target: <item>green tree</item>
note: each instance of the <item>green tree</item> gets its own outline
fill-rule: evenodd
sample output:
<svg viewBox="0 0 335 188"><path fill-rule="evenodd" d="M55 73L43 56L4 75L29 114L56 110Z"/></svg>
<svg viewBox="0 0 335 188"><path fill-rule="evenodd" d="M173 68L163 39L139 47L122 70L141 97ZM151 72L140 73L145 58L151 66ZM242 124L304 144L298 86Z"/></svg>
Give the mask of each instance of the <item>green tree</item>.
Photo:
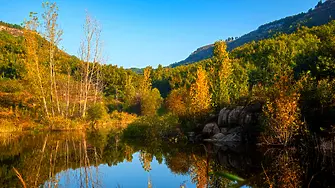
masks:
<svg viewBox="0 0 335 188"><path fill-rule="evenodd" d="M230 93L230 88L232 84L232 75L233 71L231 61L229 58L229 54L226 50L227 47L225 42L221 41L219 41L214 44L214 55L213 59L214 65L210 70L211 74L211 87L213 95L213 100L212 102L214 107L219 108L224 107L222 106L230 104L231 100Z"/></svg>
<svg viewBox="0 0 335 188"><path fill-rule="evenodd" d="M124 101L125 105L124 103L125 108L129 108L130 106L134 105L136 92L134 87L132 77L133 79L132 75L127 75L126 78L126 82L124 88Z"/></svg>
<svg viewBox="0 0 335 188"><path fill-rule="evenodd" d="M154 88L148 93L144 96L143 97L141 105L141 115L150 116L152 116L157 114L157 110L161 107L162 99L159 90L156 88Z"/></svg>

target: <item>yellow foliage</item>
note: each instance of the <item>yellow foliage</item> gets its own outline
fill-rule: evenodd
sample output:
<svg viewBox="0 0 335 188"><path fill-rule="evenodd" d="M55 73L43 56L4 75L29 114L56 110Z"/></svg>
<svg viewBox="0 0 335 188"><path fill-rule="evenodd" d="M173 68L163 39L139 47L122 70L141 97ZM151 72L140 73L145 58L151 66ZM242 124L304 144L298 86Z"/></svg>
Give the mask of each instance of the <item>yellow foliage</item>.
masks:
<svg viewBox="0 0 335 188"><path fill-rule="evenodd" d="M181 89L176 89L172 90L168 97L167 96L166 103L167 109L175 115L182 117L187 115L187 102L188 94L186 89L184 88L179 88Z"/></svg>
<svg viewBox="0 0 335 188"><path fill-rule="evenodd" d="M200 188L207 187L208 183L208 173L209 169L208 167L209 165L206 160L202 158L195 155L192 155L193 161L193 166L191 170L192 181L197 183L197 188Z"/></svg>
<svg viewBox="0 0 335 188"><path fill-rule="evenodd" d="M270 97L269 97L265 106L263 110L265 116L267 120L267 124L266 129L264 135L266 141L272 144L282 144L286 145L289 144L293 137L298 131L302 124L300 120L300 111L298 105L298 103L300 96L295 89L292 83L293 77L285 75L279 77L279 78L272 87L269 93Z"/></svg>
<svg viewBox="0 0 335 188"><path fill-rule="evenodd" d="M266 170L264 169L265 172L268 179L267 182L269 185L269 187L274 187L293 188L300 187L301 183L301 176L303 175L303 171L300 165L299 164L299 160L297 160L294 156L295 153L293 151L285 150L268 150L270 151L266 154L271 156L271 160L272 160L271 164L267 166L263 166L267 169Z"/></svg>
<svg viewBox="0 0 335 188"><path fill-rule="evenodd" d="M108 122L110 122L115 126L118 128L125 128L130 124L134 122L137 118L138 117L134 114L131 114L124 112L113 111L110 115L111 120Z"/></svg>
<svg viewBox="0 0 335 188"><path fill-rule="evenodd" d="M191 105L190 110L190 115L191 115L195 116L193 117L200 116L207 114L211 109L211 95L209 91L209 87L207 75L206 71L199 67L197 71L197 77L196 82L191 85L190 94Z"/></svg>
<svg viewBox="0 0 335 188"><path fill-rule="evenodd" d="M152 154L145 151L141 151L140 154L140 160L142 164L142 166L144 169L144 170L149 172L151 169L151 163L153 159L153 155Z"/></svg>

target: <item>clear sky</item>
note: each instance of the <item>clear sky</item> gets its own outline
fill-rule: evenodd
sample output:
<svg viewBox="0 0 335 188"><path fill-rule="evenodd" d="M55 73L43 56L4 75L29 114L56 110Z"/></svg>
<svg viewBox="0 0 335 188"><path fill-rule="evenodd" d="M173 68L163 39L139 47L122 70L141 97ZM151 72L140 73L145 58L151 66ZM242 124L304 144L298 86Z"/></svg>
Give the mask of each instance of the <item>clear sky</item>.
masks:
<svg viewBox="0 0 335 188"><path fill-rule="evenodd" d="M134 67L144 67L148 65L155 67L159 64L166 65L182 60L199 47L212 43L220 39L224 39L243 35L255 29L262 24L301 12L305 12L316 5L319 0L166 0L162 1L158 0L55 0L59 8L59 24L64 31L63 40L60 46L71 55L77 55L80 42L82 38L82 26L84 22L86 8L103 26L102 37L104 41L104 54L109 58L107 63L116 64L125 68ZM31 11L42 13L41 0L0 0L0 20L11 23L21 24Z"/></svg>

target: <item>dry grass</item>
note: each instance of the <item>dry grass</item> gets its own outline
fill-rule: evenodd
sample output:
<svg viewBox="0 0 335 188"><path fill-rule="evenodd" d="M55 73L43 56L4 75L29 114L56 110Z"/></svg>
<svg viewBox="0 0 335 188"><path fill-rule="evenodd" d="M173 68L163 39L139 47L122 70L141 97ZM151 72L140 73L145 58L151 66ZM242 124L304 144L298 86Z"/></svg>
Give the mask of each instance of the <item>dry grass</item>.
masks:
<svg viewBox="0 0 335 188"><path fill-rule="evenodd" d="M21 175L17 170L17 169L13 167L14 172L15 170L16 175L20 181L23 187L26 188L27 187L24 180L23 179Z"/></svg>
<svg viewBox="0 0 335 188"><path fill-rule="evenodd" d="M137 118L137 116L133 114L131 114L124 112L113 111L108 118L106 118L96 121L94 125L96 129L124 129L130 124L134 122Z"/></svg>
<svg viewBox="0 0 335 188"><path fill-rule="evenodd" d="M0 133L16 132L24 130L21 128L23 127L18 120L14 119L0 119Z"/></svg>

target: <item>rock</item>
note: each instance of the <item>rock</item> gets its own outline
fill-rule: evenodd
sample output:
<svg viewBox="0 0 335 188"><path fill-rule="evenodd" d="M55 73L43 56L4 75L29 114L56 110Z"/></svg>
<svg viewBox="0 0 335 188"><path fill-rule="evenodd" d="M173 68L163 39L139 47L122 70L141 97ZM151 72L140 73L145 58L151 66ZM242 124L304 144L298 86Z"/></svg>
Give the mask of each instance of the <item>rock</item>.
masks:
<svg viewBox="0 0 335 188"><path fill-rule="evenodd" d="M220 132L224 134L227 133L228 129L226 128L221 128L221 131Z"/></svg>
<svg viewBox="0 0 335 188"><path fill-rule="evenodd" d="M240 133L244 132L243 131L243 128L241 127L234 127L236 128L229 129L227 132L227 134Z"/></svg>
<svg viewBox="0 0 335 188"><path fill-rule="evenodd" d="M230 125L239 125L240 115L242 112L244 108L245 107L239 106L235 108L229 113L228 120L228 122L226 122Z"/></svg>
<svg viewBox="0 0 335 188"><path fill-rule="evenodd" d="M231 109L225 108L221 109L218 116L218 125L220 128L223 127L231 127L235 125L242 126L246 127L252 124L257 121L258 117L258 113L262 111L262 105L261 103L257 103L245 107L243 106L239 106Z"/></svg>
<svg viewBox="0 0 335 188"><path fill-rule="evenodd" d="M218 120L218 126L220 126L220 127L224 125L225 124L226 124L227 117L227 113L230 111L227 111L227 108L224 108L220 110Z"/></svg>
<svg viewBox="0 0 335 188"><path fill-rule="evenodd" d="M213 140L217 140L218 141L224 139L225 135L221 133L219 133L215 134L212 138Z"/></svg>
<svg viewBox="0 0 335 188"><path fill-rule="evenodd" d="M244 141L242 139L243 128L241 127L236 127L229 130L224 134L222 133L218 133L214 135L211 139L206 139L206 141L215 142L240 142Z"/></svg>
<svg viewBox="0 0 335 188"><path fill-rule="evenodd" d="M246 107L244 110L249 113L257 113L262 112L262 102L256 102L253 104L251 104L247 106Z"/></svg>
<svg viewBox="0 0 335 188"><path fill-rule="evenodd" d="M210 123L213 122L217 122L218 120L218 114L210 114L208 118L205 122L204 124Z"/></svg>
<svg viewBox="0 0 335 188"><path fill-rule="evenodd" d="M238 106L234 108L224 108L220 111L218 116L213 116L212 122L217 117L217 124L216 126L211 123L206 125L203 130L203 135L206 138L211 138L209 137L218 134L216 133L221 133L225 136L219 142L241 142L245 138L249 141L249 136L253 134L251 127L258 122L259 115L262 110L262 102L256 102L252 104L247 106ZM209 140L215 140L214 138Z"/></svg>
<svg viewBox="0 0 335 188"><path fill-rule="evenodd" d="M201 142L203 139L201 134L197 135L195 137L195 142Z"/></svg>
<svg viewBox="0 0 335 188"><path fill-rule="evenodd" d="M202 131L203 135L210 136L214 135L221 132L220 131L220 130L216 123L210 123L206 124Z"/></svg>
<svg viewBox="0 0 335 188"><path fill-rule="evenodd" d="M242 137L243 133L243 128L241 127L237 127L230 129L224 134L222 133L218 133L211 137L213 138L209 139L205 139L204 141L213 142L222 142L220 143L227 142L241 142L243 141Z"/></svg>
<svg viewBox="0 0 335 188"><path fill-rule="evenodd" d="M232 110L227 108L223 108L220 112L219 114L218 121L218 126L221 127L225 127L229 125L228 119Z"/></svg>
<svg viewBox="0 0 335 188"><path fill-rule="evenodd" d="M195 133L193 132L187 132L187 135L188 141L194 143L195 141Z"/></svg>
<svg viewBox="0 0 335 188"><path fill-rule="evenodd" d="M194 137L195 135L195 133L193 132L187 132L188 137Z"/></svg>
<svg viewBox="0 0 335 188"><path fill-rule="evenodd" d="M220 142L242 142L242 133L240 132L238 133L232 133L225 135L223 139L220 140Z"/></svg>
<svg viewBox="0 0 335 188"><path fill-rule="evenodd" d="M217 142L217 141L210 138L211 139L203 139L204 142L209 142L213 143Z"/></svg>
<svg viewBox="0 0 335 188"><path fill-rule="evenodd" d="M213 133L214 135L220 133L220 130L216 123L215 124L215 125L213 129Z"/></svg>
<svg viewBox="0 0 335 188"><path fill-rule="evenodd" d="M243 126L246 126L252 124L252 114L249 113L245 115L243 121L244 119L243 123Z"/></svg>

